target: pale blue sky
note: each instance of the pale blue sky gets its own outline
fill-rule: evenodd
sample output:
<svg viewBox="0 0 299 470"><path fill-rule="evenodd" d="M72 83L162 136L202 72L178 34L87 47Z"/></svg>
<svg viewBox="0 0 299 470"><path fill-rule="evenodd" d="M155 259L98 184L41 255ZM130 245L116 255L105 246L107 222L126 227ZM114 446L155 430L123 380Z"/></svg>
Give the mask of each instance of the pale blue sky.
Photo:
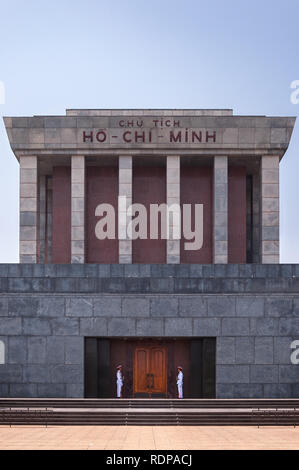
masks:
<svg viewBox="0 0 299 470"><path fill-rule="evenodd" d="M290 82L299 79L298 45L299 41L299 0L293 0L183 0L109 0L50 0L0 0L0 81L4 82L6 90L6 103L0 106L0 116L7 115L64 114L66 108L233 108L235 114L298 116L299 106L290 103ZM18 262L18 165L9 146L2 119L0 125L0 262ZM281 262L299 262L299 223L298 219L299 189L299 132L297 123L290 146L281 165Z"/></svg>

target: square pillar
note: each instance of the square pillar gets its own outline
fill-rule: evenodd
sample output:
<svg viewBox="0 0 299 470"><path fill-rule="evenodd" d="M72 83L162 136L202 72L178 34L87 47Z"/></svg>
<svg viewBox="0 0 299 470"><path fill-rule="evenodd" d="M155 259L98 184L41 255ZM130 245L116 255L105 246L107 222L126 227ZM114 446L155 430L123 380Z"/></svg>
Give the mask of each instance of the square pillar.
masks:
<svg viewBox="0 0 299 470"><path fill-rule="evenodd" d="M46 175L41 175L43 176L39 176L39 263L45 263L46 240Z"/></svg>
<svg viewBox="0 0 299 470"><path fill-rule="evenodd" d="M128 207L132 205L132 156L119 156L119 192L118 215L118 226L119 248L119 264L132 264L132 239L128 237L127 230L128 219L127 212ZM124 195L126 199L122 198Z"/></svg>
<svg viewBox="0 0 299 470"><path fill-rule="evenodd" d="M85 263L85 156L76 155L71 157L71 263Z"/></svg>
<svg viewBox="0 0 299 470"><path fill-rule="evenodd" d="M46 178L46 203L47 207L46 218L46 241L45 262L47 263L51 263L52 261L52 230L53 214L52 216L53 210L52 206L53 196L53 182L52 178Z"/></svg>
<svg viewBox="0 0 299 470"><path fill-rule="evenodd" d="M252 231L252 244L253 250L252 255L252 263L260 263L260 189L261 191L260 184L260 176L259 172L253 175L252 182L252 226L253 224Z"/></svg>
<svg viewBox="0 0 299 470"><path fill-rule="evenodd" d="M228 160L227 156L214 156L214 195L213 199L214 203L213 232L213 261L215 264L228 263Z"/></svg>
<svg viewBox="0 0 299 470"><path fill-rule="evenodd" d="M261 243L260 248L261 249L260 258L261 263L279 263L279 156L261 156L260 177L261 189L260 193L261 197L260 212L261 221L260 226Z"/></svg>
<svg viewBox="0 0 299 470"><path fill-rule="evenodd" d="M180 216L180 156L167 156L166 181L167 188L166 189L166 196L168 209L171 209L171 205L173 210L169 210L172 215L168 220L169 226L169 237L167 240L167 264L180 264L180 239L175 238L175 234L181 229Z"/></svg>
<svg viewBox="0 0 299 470"><path fill-rule="evenodd" d="M21 156L20 159L20 242L19 246L20 258L20 263L37 263L37 223L38 193L37 160L37 156Z"/></svg>

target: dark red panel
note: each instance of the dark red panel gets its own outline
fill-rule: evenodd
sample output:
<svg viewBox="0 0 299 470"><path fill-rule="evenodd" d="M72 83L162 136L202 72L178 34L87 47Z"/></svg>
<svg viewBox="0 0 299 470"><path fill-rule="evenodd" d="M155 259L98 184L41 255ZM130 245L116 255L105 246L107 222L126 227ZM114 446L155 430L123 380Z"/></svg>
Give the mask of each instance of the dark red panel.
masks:
<svg viewBox="0 0 299 470"><path fill-rule="evenodd" d="M229 167L228 174L228 263L246 263L246 167Z"/></svg>
<svg viewBox="0 0 299 470"><path fill-rule="evenodd" d="M181 251L181 263L212 263L213 250L212 247L212 186L213 170L209 167L187 167L181 166L181 178L180 189L181 207L185 204L192 204L192 230L194 230L194 204L203 204L203 245L201 249L197 250L184 250L184 244L185 240L183 236L183 230L182 228Z"/></svg>
<svg viewBox="0 0 299 470"><path fill-rule="evenodd" d="M117 227L118 186L118 167L113 167L104 166L102 167L87 167L86 170L86 263L118 263L118 250ZM95 210L98 205L103 203L110 204L115 208L116 219L115 220L116 239L108 239L100 240L96 238L95 233L96 224L100 218L95 216Z"/></svg>
<svg viewBox="0 0 299 470"><path fill-rule="evenodd" d="M138 203L142 204L146 207L148 216L147 221L148 238L145 240L137 239L132 242L133 263L166 263L166 240L159 239L155 240L151 240L149 236L150 230L150 204L159 204L166 203L166 169L163 167L135 167L133 171L133 203Z"/></svg>
<svg viewBox="0 0 299 470"><path fill-rule="evenodd" d="M53 172L52 185L53 183L52 214L52 263L71 263L71 167L54 167Z"/></svg>

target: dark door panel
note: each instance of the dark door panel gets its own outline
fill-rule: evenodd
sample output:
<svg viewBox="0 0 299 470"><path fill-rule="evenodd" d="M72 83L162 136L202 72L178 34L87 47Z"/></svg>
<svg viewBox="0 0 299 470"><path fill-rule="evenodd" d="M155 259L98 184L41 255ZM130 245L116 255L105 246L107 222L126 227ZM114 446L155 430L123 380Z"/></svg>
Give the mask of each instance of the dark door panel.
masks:
<svg viewBox="0 0 299 470"><path fill-rule="evenodd" d="M108 398L111 396L110 383L110 344L109 339L89 338L85 338L85 398Z"/></svg>

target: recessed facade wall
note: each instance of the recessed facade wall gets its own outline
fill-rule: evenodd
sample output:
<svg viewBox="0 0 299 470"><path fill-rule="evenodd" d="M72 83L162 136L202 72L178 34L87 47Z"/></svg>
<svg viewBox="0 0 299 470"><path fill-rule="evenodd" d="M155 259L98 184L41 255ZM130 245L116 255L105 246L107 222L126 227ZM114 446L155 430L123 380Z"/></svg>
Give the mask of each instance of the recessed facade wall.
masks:
<svg viewBox="0 0 299 470"><path fill-rule="evenodd" d="M119 169L117 165L98 165L86 165L85 184L85 210L84 229L85 263L119 263L118 211L119 181ZM213 225L213 167L199 164L194 159L194 165L181 165L179 176L179 191L181 215L180 263L213 263L214 241L213 237L216 229ZM51 182L51 191L47 201L46 226L45 219L38 227L39 259L46 259L46 251L52 254L47 257L49 262L62 263L71 262L71 166L55 166L49 178ZM150 239L151 225L150 206L166 204L166 165L154 166L141 166L137 159L133 159L132 184L132 204L143 204L147 212L146 239L140 238L132 241L132 263L166 263L167 253L166 239L162 237L162 216L159 214L158 239ZM248 197L247 192L248 175L245 167L228 165L227 197L228 263L245 263L253 259L253 244L251 239L250 256L247 251L248 232L259 229L252 218L252 186ZM189 250L185 248L190 239L184 237L183 214L184 205L191 205L191 230L195 231L195 205L203 205L203 243L199 249ZM104 214L96 214L97 209L102 203L113 206L115 226L115 239L98 239L96 232L96 226ZM249 210L251 221L249 226L247 218ZM217 227L218 232L223 228ZM48 219L52 221L50 226ZM135 167L134 162L138 163Z"/></svg>
<svg viewBox="0 0 299 470"><path fill-rule="evenodd" d="M215 233L221 233L223 226L214 227L214 195L213 168L209 165L199 165L194 159L194 164L184 165L183 160L179 172L179 203L181 207L181 234L179 259L181 263L214 263ZM84 259L86 263L118 263L120 250L118 228L119 194L119 164L109 165L87 165L85 177L85 216L83 225L85 254ZM227 184L227 213L218 213L217 218L227 218L227 263L258 262L260 255L260 179L244 166L236 166L229 164ZM38 261L61 263L71 262L71 219L72 215L71 170L71 166L54 166L49 175L39 179L39 191L43 192L46 180L46 204L39 209L45 212L39 214L37 229ZM158 239L151 239L150 214L151 205L162 205L167 203L166 160L160 166L141 166L137 158L133 158L132 182L131 186L132 198L126 198L134 204L142 204L147 212L146 239L139 238L132 241L131 250L131 260L135 263L167 263L167 243L162 234L162 219L159 215ZM203 242L200 249L190 250L186 249L186 243L191 241L184 236L183 217L183 208L186 204L191 206L191 230L195 231L195 205L203 205ZM96 234L96 226L104 214L96 214L97 207L103 204L109 204L114 208L115 238L99 239ZM79 217L78 212L75 217Z"/></svg>
<svg viewBox="0 0 299 470"><path fill-rule="evenodd" d="M91 166L86 168L86 216L85 223L86 263L118 263L118 239L105 239L101 240L96 237L96 225L102 217L96 215L96 209L101 204L110 204L115 210L115 218L116 224L118 219L118 171L117 167L111 166Z"/></svg>
<svg viewBox="0 0 299 470"><path fill-rule="evenodd" d="M166 240L162 238L161 226L162 222L161 217L159 217L157 239L151 239L149 236L151 228L150 209L151 204L158 204L156 205L166 204L166 166L147 166L143 167L137 166L133 168L133 203L142 204L147 211L147 222L146 227L147 235L147 239L137 239L132 241L132 259L133 263L166 263Z"/></svg>
<svg viewBox="0 0 299 470"><path fill-rule="evenodd" d="M201 263L205 264L213 262L213 171L211 167L202 166L182 166L180 177L180 197L181 207L185 204L190 204L192 208L192 230L195 230L195 217L194 210L195 204L203 204L203 246L198 250L193 251L185 249L186 240L184 236L182 227L181 252L181 263Z"/></svg>
<svg viewBox="0 0 299 470"><path fill-rule="evenodd" d="M52 238L52 263L71 263L71 174L70 167L58 166L53 168L52 183Z"/></svg>
<svg viewBox="0 0 299 470"><path fill-rule="evenodd" d="M250 203L250 198L247 203L246 197L246 167L229 167L228 172L228 263L247 263L246 244L246 230L247 232L246 222L247 204Z"/></svg>

